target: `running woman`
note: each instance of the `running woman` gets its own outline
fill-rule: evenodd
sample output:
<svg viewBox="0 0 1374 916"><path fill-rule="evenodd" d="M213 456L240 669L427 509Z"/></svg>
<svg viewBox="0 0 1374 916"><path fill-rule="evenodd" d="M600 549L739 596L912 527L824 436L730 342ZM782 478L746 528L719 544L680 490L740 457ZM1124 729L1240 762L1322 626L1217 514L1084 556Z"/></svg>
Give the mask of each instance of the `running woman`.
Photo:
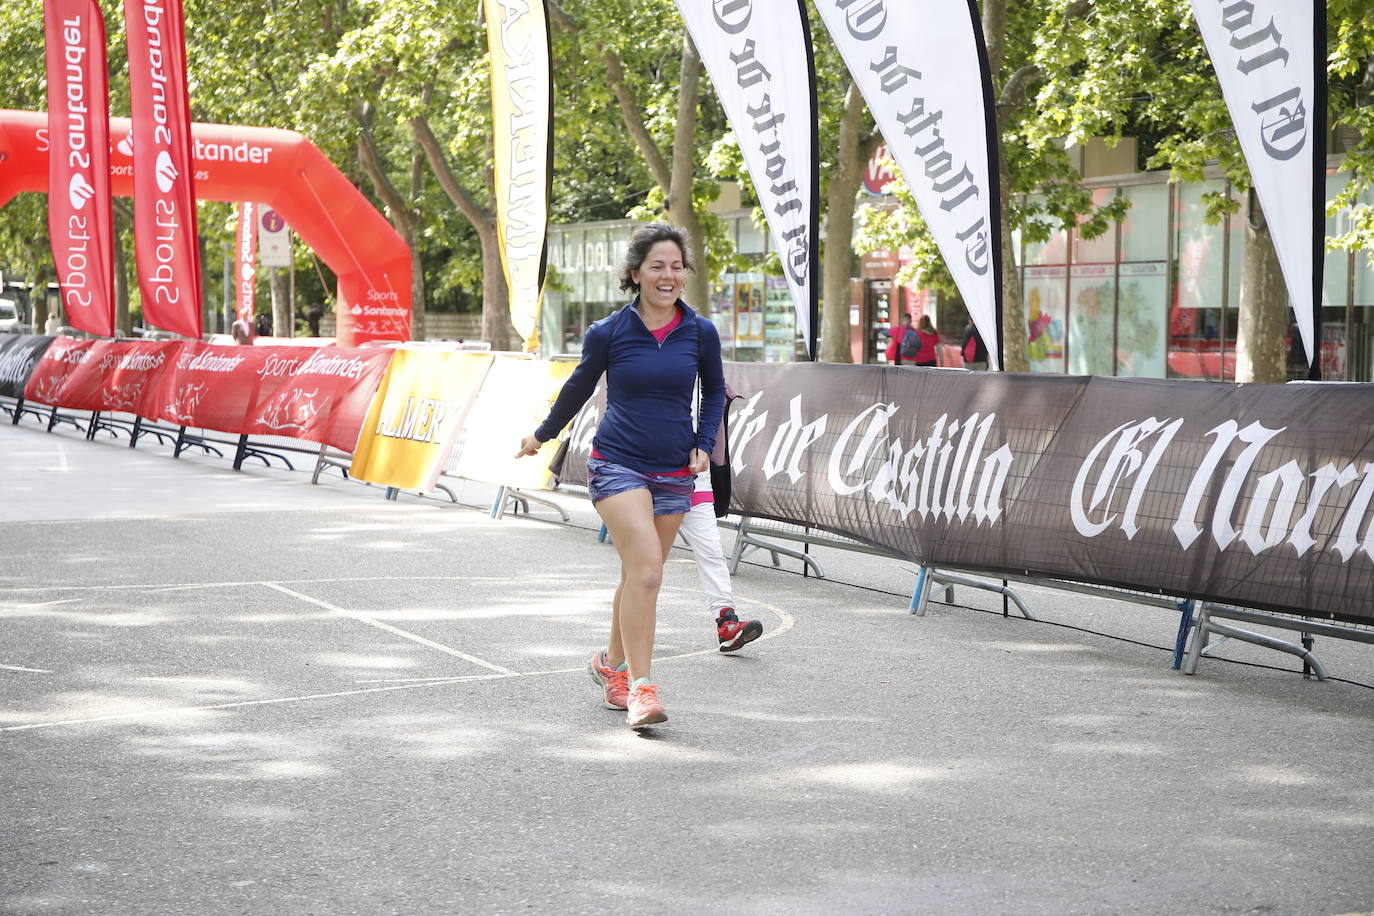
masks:
<svg viewBox="0 0 1374 916"><path fill-rule="evenodd" d="M692 257L685 232L678 227L657 223L641 227L631 237L621 275L621 290L636 294L629 304L587 328L580 361L539 428L522 440L517 456L531 455L566 426L592 394L603 373L607 380L607 406L586 465L590 496L612 537L622 564L606 649L593 657L588 668L608 707L627 710L627 724L636 729L668 720L650 671L656 627L656 608L664 562L690 504L696 474L706 471L724 409L724 381L718 333L710 320L699 316L680 298ZM700 418L694 428L691 410L699 379L701 390Z"/></svg>

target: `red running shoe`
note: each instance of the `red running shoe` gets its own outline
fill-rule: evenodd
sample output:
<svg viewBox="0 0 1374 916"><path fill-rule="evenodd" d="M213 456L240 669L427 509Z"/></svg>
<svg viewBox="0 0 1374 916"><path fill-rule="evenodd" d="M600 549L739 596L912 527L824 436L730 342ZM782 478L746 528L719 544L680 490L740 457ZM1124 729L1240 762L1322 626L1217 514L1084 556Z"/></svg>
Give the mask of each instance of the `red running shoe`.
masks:
<svg viewBox="0 0 1374 916"><path fill-rule="evenodd" d="M761 636L763 631L762 624L758 620L739 621L732 609L727 609L717 620L717 632L720 652L733 652Z"/></svg>
<svg viewBox="0 0 1374 916"><path fill-rule="evenodd" d="M627 709L628 673L609 666L605 662L605 653L602 651L595 654L589 663L587 669L593 681L603 688L604 703L607 708L619 710Z"/></svg>
<svg viewBox="0 0 1374 916"><path fill-rule="evenodd" d="M636 729L668 721L666 711L657 694L657 685L643 683L631 688L628 698L627 726Z"/></svg>

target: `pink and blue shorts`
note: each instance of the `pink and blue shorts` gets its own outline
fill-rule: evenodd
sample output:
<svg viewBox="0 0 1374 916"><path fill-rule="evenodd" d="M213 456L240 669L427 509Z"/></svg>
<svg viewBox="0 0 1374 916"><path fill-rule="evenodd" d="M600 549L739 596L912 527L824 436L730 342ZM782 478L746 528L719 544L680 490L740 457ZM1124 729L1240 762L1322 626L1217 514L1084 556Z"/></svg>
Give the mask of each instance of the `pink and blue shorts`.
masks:
<svg viewBox="0 0 1374 916"><path fill-rule="evenodd" d="M655 516L687 513L691 507L691 498L695 488L695 477L691 475L644 473L594 457L588 457L587 472L589 494L594 504L610 496L636 489L647 489L652 497Z"/></svg>

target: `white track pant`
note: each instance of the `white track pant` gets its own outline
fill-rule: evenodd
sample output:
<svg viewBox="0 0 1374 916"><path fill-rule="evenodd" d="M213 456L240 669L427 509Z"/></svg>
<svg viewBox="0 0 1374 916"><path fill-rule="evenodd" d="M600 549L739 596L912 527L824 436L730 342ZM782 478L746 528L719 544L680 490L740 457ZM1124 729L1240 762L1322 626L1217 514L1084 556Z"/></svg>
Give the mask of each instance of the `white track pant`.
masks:
<svg viewBox="0 0 1374 916"><path fill-rule="evenodd" d="M693 507L684 517L679 531L693 552L697 567L700 584L707 597L713 618L726 608L734 608L733 592L727 563L725 559L712 503L704 503Z"/></svg>

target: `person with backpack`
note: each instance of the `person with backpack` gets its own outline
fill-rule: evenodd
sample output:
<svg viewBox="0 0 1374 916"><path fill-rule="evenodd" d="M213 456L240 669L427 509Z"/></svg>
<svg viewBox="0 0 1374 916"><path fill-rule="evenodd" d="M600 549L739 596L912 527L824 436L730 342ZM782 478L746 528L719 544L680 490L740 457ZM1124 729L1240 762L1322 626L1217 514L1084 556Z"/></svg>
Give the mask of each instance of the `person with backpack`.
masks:
<svg viewBox="0 0 1374 916"><path fill-rule="evenodd" d="M964 330L961 342L961 352L965 369L980 371L987 370L989 361L986 346L970 316Z"/></svg>
<svg viewBox="0 0 1374 916"><path fill-rule="evenodd" d="M886 360L891 365L914 364L920 350L920 339L912 325L912 317L909 313L903 312L900 319L900 325L896 330L889 333L890 339L886 352Z"/></svg>
<svg viewBox="0 0 1374 916"><path fill-rule="evenodd" d="M691 309L680 299L692 258L684 229L656 222L637 229L630 239L621 273L620 288L635 295L630 303L586 329L580 362L566 382L544 421L521 441L516 457L537 454L541 444L555 437L590 398L603 374L607 380L607 406L586 465L589 495L611 534L621 565L606 648L593 656L587 667L608 708L626 710L627 725L638 729L667 721L667 714L650 675L663 564L691 504L697 474L707 471L725 406L725 384L719 337L714 324ZM700 379L699 416L694 424L691 410Z"/></svg>

